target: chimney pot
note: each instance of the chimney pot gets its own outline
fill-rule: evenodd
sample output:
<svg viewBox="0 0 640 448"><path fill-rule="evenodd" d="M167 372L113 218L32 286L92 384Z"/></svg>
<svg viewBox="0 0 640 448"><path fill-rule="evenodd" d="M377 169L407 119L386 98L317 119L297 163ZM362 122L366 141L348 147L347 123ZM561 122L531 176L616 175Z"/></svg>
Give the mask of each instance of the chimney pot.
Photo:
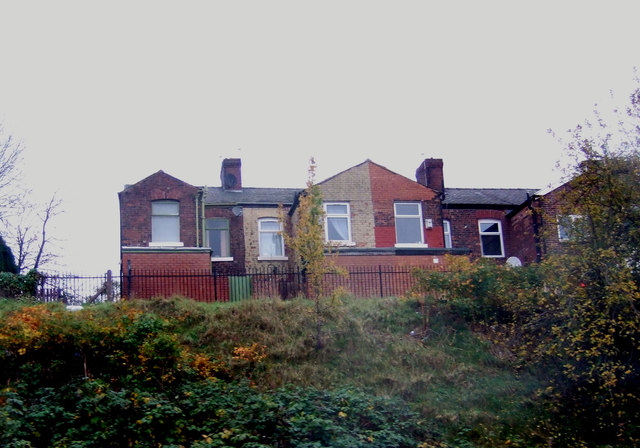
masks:
<svg viewBox="0 0 640 448"><path fill-rule="evenodd" d="M223 190L240 191L242 190L241 173L241 159L237 158L225 158L222 163L221 172L221 183Z"/></svg>

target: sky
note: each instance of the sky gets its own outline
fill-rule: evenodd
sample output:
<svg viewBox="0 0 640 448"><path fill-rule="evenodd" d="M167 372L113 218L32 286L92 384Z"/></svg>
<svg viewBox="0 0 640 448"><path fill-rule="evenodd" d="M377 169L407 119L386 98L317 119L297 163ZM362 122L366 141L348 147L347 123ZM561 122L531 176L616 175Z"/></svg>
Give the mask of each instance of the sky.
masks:
<svg viewBox="0 0 640 448"><path fill-rule="evenodd" d="M0 121L5 133L20 141L24 149L24 181L41 199L56 194L63 202L64 214L57 216L49 229L59 241L58 272L97 273L119 269L119 222L118 191L160 170L196 186L218 186L222 158L241 157L244 187L305 187L310 156L316 158L318 182L368 159L412 179L423 158L443 158L445 183L449 187L503 187L542 188L558 181L563 147L547 130L561 134L589 116L595 105L608 102L612 91L616 102L624 103L634 85L634 68L640 66L637 26L640 2L634 1L376 1L325 0L195 1L14 1L0 0Z"/></svg>

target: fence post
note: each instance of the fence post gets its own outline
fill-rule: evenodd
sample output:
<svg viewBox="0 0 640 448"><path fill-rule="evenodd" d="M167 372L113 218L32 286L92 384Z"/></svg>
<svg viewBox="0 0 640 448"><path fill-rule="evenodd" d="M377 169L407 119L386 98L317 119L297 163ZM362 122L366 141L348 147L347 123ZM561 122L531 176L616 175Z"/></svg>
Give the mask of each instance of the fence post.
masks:
<svg viewBox="0 0 640 448"><path fill-rule="evenodd" d="M218 300L218 295L217 278L217 274L215 270L213 272L214 294L214 301L217 302Z"/></svg>
<svg viewBox="0 0 640 448"><path fill-rule="evenodd" d="M108 269L106 276L106 283L107 301L112 302L113 302L113 292L112 275L112 271Z"/></svg>
<svg viewBox="0 0 640 448"><path fill-rule="evenodd" d="M131 299L131 291L132 287L131 285L132 277L131 260L128 260L127 265L127 299Z"/></svg>
<svg viewBox="0 0 640 448"><path fill-rule="evenodd" d="M383 284L382 271L382 267L383 266L379 265L378 274L379 272L379 277L380 293L380 297L384 297L383 292Z"/></svg>

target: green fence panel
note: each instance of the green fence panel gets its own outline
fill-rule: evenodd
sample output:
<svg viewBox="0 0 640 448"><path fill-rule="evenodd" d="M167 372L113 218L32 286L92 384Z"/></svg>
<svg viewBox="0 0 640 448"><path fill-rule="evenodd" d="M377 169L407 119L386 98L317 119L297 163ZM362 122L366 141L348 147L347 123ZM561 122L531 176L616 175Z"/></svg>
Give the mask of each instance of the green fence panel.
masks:
<svg viewBox="0 0 640 448"><path fill-rule="evenodd" d="M230 302L239 301L248 299L252 297L252 280L250 276L230 276L229 280Z"/></svg>

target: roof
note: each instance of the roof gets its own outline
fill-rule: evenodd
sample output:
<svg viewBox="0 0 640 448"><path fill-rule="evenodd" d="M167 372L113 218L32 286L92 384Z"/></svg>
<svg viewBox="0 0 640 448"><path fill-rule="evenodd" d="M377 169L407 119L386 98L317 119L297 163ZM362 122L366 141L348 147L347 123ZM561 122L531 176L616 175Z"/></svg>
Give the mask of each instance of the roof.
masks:
<svg viewBox="0 0 640 448"><path fill-rule="evenodd" d="M459 206L463 205L470 206L496 206L504 208L510 208L518 206L524 203L528 198L540 190L538 189L527 189L521 188L505 189L483 188L445 188L445 197L443 201L443 205L448 206Z"/></svg>
<svg viewBox="0 0 640 448"><path fill-rule="evenodd" d="M290 205L294 202L295 196L303 189L295 188L247 188L245 187L241 190L225 190L221 187L204 187L204 203L208 205L221 204L260 205Z"/></svg>

